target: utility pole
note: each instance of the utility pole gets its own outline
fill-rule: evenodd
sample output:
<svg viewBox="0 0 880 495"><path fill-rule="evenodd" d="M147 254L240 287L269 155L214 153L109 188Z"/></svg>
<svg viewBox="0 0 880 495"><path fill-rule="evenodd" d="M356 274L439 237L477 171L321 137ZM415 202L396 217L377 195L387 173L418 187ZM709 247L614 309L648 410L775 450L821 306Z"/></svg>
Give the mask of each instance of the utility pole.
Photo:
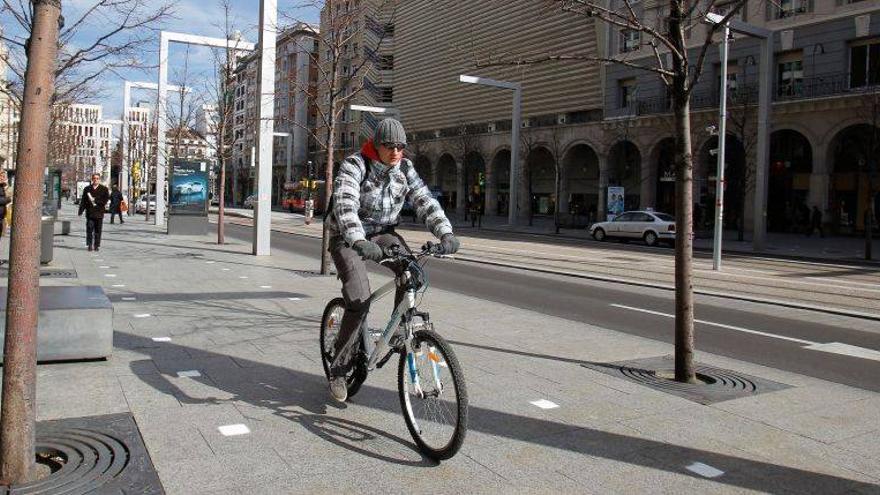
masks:
<svg viewBox="0 0 880 495"><path fill-rule="evenodd" d="M24 95L21 115L16 184L13 200L16 206L13 216L9 266L6 326L3 373L3 399L0 408L0 484L18 484L32 480L35 463L35 436L36 344L39 304L39 277L41 217L43 194L43 168L46 160L49 128L50 101L55 91L55 73L59 32L62 21L60 0L32 0L33 13L30 39L27 44L27 66L25 74Z"/></svg>

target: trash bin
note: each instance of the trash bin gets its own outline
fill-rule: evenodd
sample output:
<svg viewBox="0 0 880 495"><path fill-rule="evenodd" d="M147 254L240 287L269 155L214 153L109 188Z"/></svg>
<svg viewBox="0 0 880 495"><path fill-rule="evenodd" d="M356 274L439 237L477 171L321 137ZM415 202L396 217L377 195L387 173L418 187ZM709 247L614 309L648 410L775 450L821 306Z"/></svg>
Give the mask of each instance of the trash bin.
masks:
<svg viewBox="0 0 880 495"><path fill-rule="evenodd" d="M41 241L40 264L48 264L53 260L54 232L54 217L45 215L41 217Z"/></svg>

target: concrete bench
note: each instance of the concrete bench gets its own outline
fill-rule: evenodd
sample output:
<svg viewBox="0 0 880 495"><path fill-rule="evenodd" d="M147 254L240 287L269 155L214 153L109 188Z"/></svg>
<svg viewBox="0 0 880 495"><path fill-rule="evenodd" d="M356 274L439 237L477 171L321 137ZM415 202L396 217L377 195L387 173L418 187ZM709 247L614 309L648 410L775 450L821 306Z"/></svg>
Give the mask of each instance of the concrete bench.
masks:
<svg viewBox="0 0 880 495"><path fill-rule="evenodd" d="M95 286L47 286L41 287L37 345L37 357L40 362L51 361L107 358L112 354L113 340L113 306L101 287ZM6 318L7 287L0 287L0 352L2 352L5 338Z"/></svg>

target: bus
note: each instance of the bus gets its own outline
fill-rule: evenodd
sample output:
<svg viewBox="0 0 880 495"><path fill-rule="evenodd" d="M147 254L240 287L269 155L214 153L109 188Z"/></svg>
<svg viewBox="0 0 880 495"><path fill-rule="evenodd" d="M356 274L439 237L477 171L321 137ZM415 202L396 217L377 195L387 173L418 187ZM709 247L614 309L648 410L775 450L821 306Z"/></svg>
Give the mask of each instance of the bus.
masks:
<svg viewBox="0 0 880 495"><path fill-rule="evenodd" d="M283 196L281 203L282 208L292 212L304 213L306 200L310 197L314 202L315 215L323 213L325 193L324 180L311 180L311 188L305 186L305 180L302 181L286 183L284 187Z"/></svg>

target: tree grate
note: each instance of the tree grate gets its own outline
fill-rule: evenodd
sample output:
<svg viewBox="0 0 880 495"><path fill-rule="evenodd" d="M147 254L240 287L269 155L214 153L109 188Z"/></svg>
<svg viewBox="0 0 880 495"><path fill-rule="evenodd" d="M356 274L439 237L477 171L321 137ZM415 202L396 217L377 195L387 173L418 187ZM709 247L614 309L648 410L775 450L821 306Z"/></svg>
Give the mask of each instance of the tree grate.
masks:
<svg viewBox="0 0 880 495"><path fill-rule="evenodd" d="M113 414L109 415L40 422L37 426L36 451L39 463L54 467L51 475L36 481L7 487L0 486L0 495L49 494L123 493L164 494L163 490L133 419L129 414Z"/></svg>
<svg viewBox="0 0 880 495"><path fill-rule="evenodd" d="M40 270L40 278L78 278L78 273L72 269L54 269L50 268L48 269L44 268ZM8 268L0 268L0 277L8 277Z"/></svg>
<svg viewBox="0 0 880 495"><path fill-rule="evenodd" d="M674 362L672 356L659 356L633 361L609 363L588 363L581 366L612 376L621 377L651 388L703 404L711 404L744 397L786 389L789 385L745 374L697 363L695 365L698 383L692 384L674 381Z"/></svg>

